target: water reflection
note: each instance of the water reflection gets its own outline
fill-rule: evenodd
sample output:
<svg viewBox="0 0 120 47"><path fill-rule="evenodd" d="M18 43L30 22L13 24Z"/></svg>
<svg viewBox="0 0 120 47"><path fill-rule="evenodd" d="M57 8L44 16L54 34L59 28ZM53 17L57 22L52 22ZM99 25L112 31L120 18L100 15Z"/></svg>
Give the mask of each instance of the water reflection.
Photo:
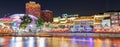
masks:
<svg viewBox="0 0 120 47"><path fill-rule="evenodd" d="M10 47L23 47L23 42L22 37L12 37L10 40Z"/></svg>
<svg viewBox="0 0 120 47"><path fill-rule="evenodd" d="M118 38L92 38L86 37L88 38L80 37L11 37L7 36L9 37L0 37L0 47L119 47L120 45L120 39Z"/></svg>
<svg viewBox="0 0 120 47"><path fill-rule="evenodd" d="M47 39L42 37L42 38L37 37L37 47L46 47L45 43L46 45L45 41L46 42L45 40ZM49 43L51 43L50 41Z"/></svg>
<svg viewBox="0 0 120 47"><path fill-rule="evenodd" d="M35 41L36 42L34 37L24 37L23 40L23 44L24 46L22 47L36 47L35 43L36 45Z"/></svg>
<svg viewBox="0 0 120 47"><path fill-rule="evenodd" d="M77 37L73 37L72 40L72 47L93 47L93 38L83 38Z"/></svg>

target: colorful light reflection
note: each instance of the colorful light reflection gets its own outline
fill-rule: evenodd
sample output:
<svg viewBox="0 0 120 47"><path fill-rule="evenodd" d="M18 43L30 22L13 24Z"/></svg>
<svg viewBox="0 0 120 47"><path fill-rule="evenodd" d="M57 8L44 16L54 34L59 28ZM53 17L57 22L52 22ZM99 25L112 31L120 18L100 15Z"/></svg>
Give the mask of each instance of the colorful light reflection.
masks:
<svg viewBox="0 0 120 47"><path fill-rule="evenodd" d="M72 40L72 45L73 43L72 47L80 47L78 46L83 47L93 47L94 45L93 38L85 38L77 37L73 37Z"/></svg>

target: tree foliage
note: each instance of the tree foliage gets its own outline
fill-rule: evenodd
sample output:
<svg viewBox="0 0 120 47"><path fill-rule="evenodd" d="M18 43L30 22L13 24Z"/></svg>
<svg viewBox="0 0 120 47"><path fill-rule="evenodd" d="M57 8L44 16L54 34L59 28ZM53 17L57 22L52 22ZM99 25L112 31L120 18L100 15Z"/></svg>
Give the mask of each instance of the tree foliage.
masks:
<svg viewBox="0 0 120 47"><path fill-rule="evenodd" d="M64 29L65 27L65 25L59 25L59 27Z"/></svg>
<svg viewBox="0 0 120 47"><path fill-rule="evenodd" d="M25 29L27 25L31 23L32 22L32 18L31 18L27 15L23 16L21 19L22 21L20 27L21 28Z"/></svg>
<svg viewBox="0 0 120 47"><path fill-rule="evenodd" d="M37 27L42 26L44 23L43 19L39 18L36 22Z"/></svg>

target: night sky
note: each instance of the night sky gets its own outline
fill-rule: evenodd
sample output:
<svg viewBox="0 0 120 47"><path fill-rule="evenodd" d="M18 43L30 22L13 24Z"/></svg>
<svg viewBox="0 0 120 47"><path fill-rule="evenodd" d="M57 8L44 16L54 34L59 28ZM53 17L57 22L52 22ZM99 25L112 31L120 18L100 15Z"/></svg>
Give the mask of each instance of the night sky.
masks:
<svg viewBox="0 0 120 47"><path fill-rule="evenodd" d="M33 1L37 1L36 2L41 4L43 10L50 10L54 12L54 16L59 16L64 13L72 14L76 14L77 13L82 16L83 15L92 15L93 14L100 13L110 10L120 10L120 0L35 0ZM25 13L25 3L31 1L29 0L0 0L0 17L4 17L6 14L8 16L12 14L19 13Z"/></svg>

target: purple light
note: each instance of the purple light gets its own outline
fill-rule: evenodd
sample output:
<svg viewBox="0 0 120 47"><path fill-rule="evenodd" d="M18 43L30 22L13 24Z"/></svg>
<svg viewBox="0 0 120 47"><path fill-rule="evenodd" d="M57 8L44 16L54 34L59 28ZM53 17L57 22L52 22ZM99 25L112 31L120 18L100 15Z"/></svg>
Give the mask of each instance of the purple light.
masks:
<svg viewBox="0 0 120 47"><path fill-rule="evenodd" d="M74 37L73 39L72 37L72 42L73 46L75 44L80 44L83 45L81 44L88 45L89 47L93 47L94 45L93 38L86 38ZM87 43L88 44L85 43L86 41Z"/></svg>

